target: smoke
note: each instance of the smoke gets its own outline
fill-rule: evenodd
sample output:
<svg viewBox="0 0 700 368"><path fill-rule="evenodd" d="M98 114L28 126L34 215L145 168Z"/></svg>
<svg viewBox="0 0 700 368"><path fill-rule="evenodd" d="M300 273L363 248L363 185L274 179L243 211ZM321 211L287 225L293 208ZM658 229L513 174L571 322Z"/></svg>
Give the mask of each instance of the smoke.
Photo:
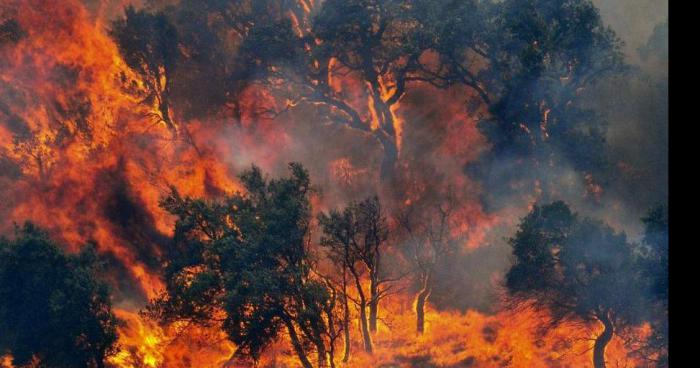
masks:
<svg viewBox="0 0 700 368"><path fill-rule="evenodd" d="M0 88L0 194L5 200L0 206L0 214L9 222L32 219L47 227L73 247L95 240L104 258L120 305L135 311L161 286L157 276L166 254L173 221L156 206L170 184L188 196L213 197L237 190L235 174L255 163L271 176L286 175L288 161L303 162L320 194L313 208L320 212L380 193L388 211L407 202L433 203L448 187L455 188L465 246L438 269L436 286L429 302L437 308L493 312L498 305L502 274L511 265L510 248L506 241L533 202L563 199L579 212L603 220L637 240L641 233L640 218L649 207L666 200L668 194L667 43L667 2L652 0L595 0L603 18L625 42L625 58L632 66L629 73L589 89L581 100L607 120L606 147L609 164L600 177L590 177L565 160L554 166L544 165L525 172L516 158L503 155L492 160L485 175L474 177L463 169L489 151L491 144L476 126L486 113L483 107L465 109L473 98L468 90L455 87L443 91L430 87L413 88L402 100L397 115L404 123L398 177L392 188L383 187L379 175L383 152L376 137L330 120L327 108L307 103L289 109L250 81L241 96L242 110L274 110L274 118L248 115L233 117L228 105L211 115L207 104L225 105L227 95L215 95L225 79L213 81L193 73L197 64L182 69L173 107L176 118L187 122L192 142L173 141L162 127L142 117L150 111L120 89L122 82L134 78L119 59L117 49L104 33L113 19L122 16L126 1L82 0L83 9L73 2L49 2L58 12L15 6L0 7L0 55ZM352 104L367 116L366 99L349 77L343 86ZM138 7L165 9L174 1L127 2ZM230 60L225 59L219 64L210 67L228 71ZM521 179L503 186L502 178L516 175ZM555 156L568 157L568 148L558 147ZM18 18L20 23L5 23L5 19ZM197 28L195 20L183 27ZM204 39L204 46L219 47ZM238 46L226 44L228 52Z"/></svg>
<svg viewBox="0 0 700 368"><path fill-rule="evenodd" d="M593 3L599 8L601 16L605 24L609 25L625 43L625 54L629 62L636 64L642 63L642 57L637 52L639 48L644 46L652 36L657 25L667 22L668 16L668 1L648 0L593 0ZM667 40L661 42L667 42Z"/></svg>
<svg viewBox="0 0 700 368"><path fill-rule="evenodd" d="M586 96L592 105L602 114L609 124L606 135L610 158L610 184L605 199L608 215L596 214L622 230L626 230L635 240L639 239L641 228L640 218L652 207L667 202L668 192L668 3L663 1L597 1L602 17L618 34L625 43L625 55L632 68L627 74L601 84ZM618 221L610 220L611 214L616 217Z"/></svg>
<svg viewBox="0 0 700 368"><path fill-rule="evenodd" d="M611 27L624 44L622 50L629 69L626 73L602 80L584 91L577 101L584 108L589 109L605 123L605 147L598 147L604 150L605 161L603 171L593 174L577 170L573 161L562 160L578 149L596 150L596 147L558 147L552 155L560 161L553 164L544 162L525 171L521 167L520 157L503 154L488 162L487 167L478 169L483 181L489 189L483 197L485 207L495 210L515 205L521 207L535 201L564 200L583 213L609 222L619 230L627 231L634 239L638 238L641 230L640 219L648 209L667 200L668 186L668 4L663 1L614 1L596 0L604 24ZM503 181L510 179L510 185L504 188L497 185ZM599 152L584 152L582 156L593 156Z"/></svg>
<svg viewBox="0 0 700 368"><path fill-rule="evenodd" d="M504 154L489 160L486 168L467 165L467 173L480 179L480 197L486 211L498 218L498 223L488 228L479 249L467 253L465 258L453 261L443 274L442 290L437 292L434 301L447 305L486 310L495 306L500 292L500 278L510 265L510 249L505 240L514 234L518 219L524 216L532 203L564 200L577 212L606 222L618 231L624 231L634 243L641 240L643 225L640 219L651 207L668 201L668 3L663 1L611 1L599 0L593 2L598 6L604 23L612 28L624 43L623 53L630 70L623 75L604 80L585 91L580 100L583 107L590 108L606 122L605 141L606 166L596 177L577 170L573 162L560 159L569 156L569 150L581 147L558 147L552 155L561 160L554 165L545 163L524 169L520 158ZM449 285L457 285L465 291L459 298L452 297L459 291ZM504 180L509 180L505 187Z"/></svg>

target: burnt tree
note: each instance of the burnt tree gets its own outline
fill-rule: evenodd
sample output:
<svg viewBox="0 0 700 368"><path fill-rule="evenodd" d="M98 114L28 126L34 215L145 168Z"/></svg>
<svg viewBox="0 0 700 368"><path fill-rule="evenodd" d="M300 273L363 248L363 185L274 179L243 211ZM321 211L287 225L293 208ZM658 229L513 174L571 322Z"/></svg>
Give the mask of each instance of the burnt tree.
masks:
<svg viewBox="0 0 700 368"><path fill-rule="evenodd" d="M379 301L390 293L391 285L386 285L393 280L385 275L382 262L382 255L387 245L388 233L388 227L378 197L371 197L361 202L352 204L342 211L332 211L328 214L320 214L319 220L323 228L324 233L320 244L329 249L330 254L343 273L349 274L358 295L356 301L359 310L360 326L363 338L365 351L372 352L372 345L370 332L376 331L377 327ZM366 278L369 282L368 288L362 285Z"/></svg>
<svg viewBox="0 0 700 368"><path fill-rule="evenodd" d="M455 254L464 240L462 236L456 232L455 211L458 204L451 189L449 189L446 195L436 199L435 203L419 205L409 204L397 212L395 217L406 243L405 250L413 265L418 285L418 291L415 297L416 328L417 334L423 334L425 330L425 308L435 283L434 275L436 270L448 257Z"/></svg>

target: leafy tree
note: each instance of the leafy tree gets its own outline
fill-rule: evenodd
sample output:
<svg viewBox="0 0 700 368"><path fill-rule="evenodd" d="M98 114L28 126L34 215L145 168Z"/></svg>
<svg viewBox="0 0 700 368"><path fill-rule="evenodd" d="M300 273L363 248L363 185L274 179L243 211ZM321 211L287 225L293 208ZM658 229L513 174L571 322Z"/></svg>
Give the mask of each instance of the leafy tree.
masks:
<svg viewBox="0 0 700 368"><path fill-rule="evenodd" d="M570 167L598 181L604 181L603 173L608 164L605 142L606 122L601 115L585 104L584 92L606 77L625 71L620 41L610 29L603 24L597 8L590 0L511 0L492 4L484 13L487 20L484 44L475 52L484 57L489 66L480 76L493 101L489 106L490 117L480 122L480 128L493 146L491 150L475 168L493 192L510 190L500 186L516 180L531 178L539 179L546 197L557 178L553 168ZM527 166L505 170L493 170L504 162L519 162Z"/></svg>
<svg viewBox="0 0 700 368"><path fill-rule="evenodd" d="M245 111L242 94L254 83L260 67L259 61L275 57L289 57L289 54L277 54L266 51L272 49L276 40L259 40L259 43L245 42L246 39L256 39L257 35L289 30L288 17L292 14L298 19L303 19L305 14L301 6L302 2L292 2L285 0L236 0L232 1L212 0L184 0L175 6L166 7L163 12L177 29L179 47L184 50L178 57L172 87L172 100L184 118L199 117L230 110L238 121L242 120L245 112L256 118L263 118L270 115L270 109L253 109ZM261 53L263 58L256 57L256 53Z"/></svg>
<svg viewBox="0 0 700 368"><path fill-rule="evenodd" d="M272 86L283 85L293 103L306 102L327 106L330 118L351 128L367 132L381 143L384 150L382 178L390 178L398 158L401 139L395 112L398 103L409 89L422 85L445 88L460 84L471 89L481 105L488 108L491 115L479 125L493 145L493 149L474 170L489 180L488 167L502 159L516 161L523 156L542 179L548 178L542 172L546 164L570 165L587 174L599 174L607 163L604 146L605 121L582 103L581 92L602 78L624 70L619 41L611 30L603 25L596 7L588 0L543 0L484 2L470 0L448 1L377 1L323 1L306 29L296 29L288 22L259 29L244 40L256 49L279 50L273 53L259 53L245 56L260 66L261 76ZM366 86L367 106L360 106L334 87L333 80L348 77L355 78ZM511 175L532 170L510 170Z"/></svg>
<svg viewBox="0 0 700 368"><path fill-rule="evenodd" d="M339 268L342 275L342 285L347 289L348 277L354 282L358 298L356 302L359 309L360 326L363 338L365 351L373 352L370 332L376 331L379 301L387 295L391 290L390 286L385 286L391 280L384 275L381 258L388 238L388 227L378 197L374 196L357 203L353 203L342 211L332 211L328 214L319 214L319 221L324 231L321 241L321 245L327 248L332 259ZM369 291L363 285L363 277L369 278ZM344 307L347 311L347 302L348 294L346 291ZM348 336L346 331L346 345ZM347 325L347 313L345 313Z"/></svg>
<svg viewBox="0 0 700 368"><path fill-rule="evenodd" d="M98 266L94 246L85 246L79 254L66 254L49 238L47 234L30 223L26 223L21 228L17 227L14 239L1 238L0 243L0 332L0 353L9 353L13 358L13 363L17 366L48 367L105 367L105 358L117 352L117 319L111 310L108 286L97 278L96 274Z"/></svg>
<svg viewBox="0 0 700 368"><path fill-rule="evenodd" d="M110 33L114 39L125 62L140 77L145 93L144 103L150 105L155 104L159 112L155 116L158 121L163 123L174 132L178 131L178 126L171 116L170 98L173 75L176 69L180 55L178 47L178 37L176 29L167 19L163 13L152 14L142 10L137 10L132 6L125 8L125 17L114 21Z"/></svg>
<svg viewBox="0 0 700 368"><path fill-rule="evenodd" d="M649 211L642 220L645 226L645 230L643 239L644 253L640 260L639 264L652 305L650 320L654 331L649 339L643 352L648 357L655 353L657 366L664 367L668 365L668 298L669 294L668 265L669 240L668 219L668 206L657 206Z"/></svg>
<svg viewBox="0 0 700 368"><path fill-rule="evenodd" d="M494 147L473 170L494 189L505 190L497 184L508 181L493 176L489 168L503 160L528 164L542 179L549 177L542 172L546 164L563 164L596 176L606 164L604 144L605 121L581 103L581 92L605 76L624 70L619 39L602 23L596 7L588 0L513 0L503 1L451 0L330 0L312 4L300 1L272 0L255 1L187 0L166 9L168 23L162 13L151 14L127 9L127 18L116 22L113 33L128 64L143 77L155 97L161 95L163 120L168 121L169 95L177 95L181 111L200 114L232 105L236 116L241 117L240 95L250 84L258 84L275 93L276 105L261 111L271 117L301 104L312 104L331 121L362 132L377 140L384 150L380 173L383 180L392 179L401 148L402 127L397 119L399 103L409 90L428 85L441 89L461 84L474 92L474 98L468 97L469 105L485 106L491 114L479 125ZM364 95L359 100L337 87L339 80L352 80ZM195 95L186 87L192 84L213 85ZM513 176L533 170L505 170ZM152 81L165 81L163 86Z"/></svg>
<svg viewBox="0 0 700 368"><path fill-rule="evenodd" d="M230 73L235 67L235 51L226 43L227 39L222 35L227 31L220 22L213 21L210 12L202 11L204 1L182 1L179 5L162 10L164 15L177 31L177 45L180 50L175 61L176 65L171 72L169 98L171 105L185 121L195 118L205 118L219 113L223 107L229 108L240 118L239 92L244 87L230 78Z"/></svg>
<svg viewBox="0 0 700 368"><path fill-rule="evenodd" d="M165 272L166 292L146 309L148 314L164 322L187 321L204 324L214 324L220 321L223 329L238 348L232 359L238 356L257 359L267 346L285 330L302 365L307 368L313 367L308 356L315 351L320 367L326 366L334 349L328 347L337 333L335 318L336 292L312 273L313 261L308 246L310 212L309 195L312 189L307 171L300 164L290 164L291 175L286 178L267 180L256 166L239 176L245 188L245 193L238 192L219 201L183 198L175 191L161 202L162 207L177 217L173 245Z"/></svg>
<svg viewBox="0 0 700 368"><path fill-rule="evenodd" d="M258 27L244 40L245 50L256 51L243 56L259 67L258 77L269 86L283 91L291 106L307 103L322 107L331 121L365 133L379 142L384 150L380 176L384 180L392 178L399 155L401 140L400 126L396 114L398 103L417 82L433 81L426 74L427 62L422 56L433 48L433 36L421 15L430 6L429 2L398 0L381 1L371 0L338 1L329 0L320 4L309 20L300 23L309 24L305 28L297 27L286 19L274 24ZM351 79L361 86L367 104L358 103L337 87L337 80ZM434 83L442 88L446 84Z"/></svg>
<svg viewBox="0 0 700 368"><path fill-rule="evenodd" d="M605 348L614 335L626 327L639 323L645 304L642 297L640 280L635 267L633 251L624 234L620 234L601 222L579 216L571 211L565 203L558 201L547 205L536 206L522 219L517 232L509 241L513 249L514 263L506 274L505 285L515 301L528 302L550 311L553 323L568 320L577 320L587 322L598 321L604 328L601 334L596 338L593 349L593 363L596 368L605 368Z"/></svg>
<svg viewBox="0 0 700 368"><path fill-rule="evenodd" d="M324 234L321 239L320 244L328 249L328 257L336 270L340 270L335 280L338 285L341 294L344 347L343 362L347 362L350 358L351 350L350 325L350 305L349 286L350 282L359 280L357 278L353 278L351 268L355 266L356 260L351 251L352 235L355 231L351 212L346 210L342 214L338 212L332 212L328 215L321 213L318 220L323 228ZM366 297L362 288L358 290L359 299L358 305L360 309L360 323L365 350L371 352L372 348L366 316Z"/></svg>
<svg viewBox="0 0 700 368"><path fill-rule="evenodd" d="M652 292L655 298L666 302L668 298L668 255L669 249L668 210L667 206L657 206L649 211L642 220L645 226L643 242L646 247L646 257L650 262L647 266L647 271L651 281Z"/></svg>

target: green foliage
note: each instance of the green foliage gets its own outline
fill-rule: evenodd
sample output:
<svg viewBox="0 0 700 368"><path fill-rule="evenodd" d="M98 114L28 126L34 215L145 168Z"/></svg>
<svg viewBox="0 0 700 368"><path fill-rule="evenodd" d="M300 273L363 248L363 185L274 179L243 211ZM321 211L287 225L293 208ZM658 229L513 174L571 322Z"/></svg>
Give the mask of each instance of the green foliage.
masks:
<svg viewBox="0 0 700 368"><path fill-rule="evenodd" d="M79 254L67 255L50 239L47 234L29 223L16 230L15 238L11 240L3 238L0 243L0 353L11 353L15 366L24 366L38 360L38 367L56 368L103 367L105 358L116 352L117 329L118 321L111 311L108 286L97 279L97 256L93 246L85 246Z"/></svg>
<svg viewBox="0 0 700 368"><path fill-rule="evenodd" d="M483 52L490 66L480 75L493 101L489 106L490 117L480 122L479 127L493 145L491 151L483 157L477 171L492 189L508 191L500 185L528 178L540 179L545 196L559 179L557 169L571 169L588 174L604 185L604 174L610 166L605 138L607 123L601 115L587 105L582 93L604 78L624 73L626 69L621 50L621 42L610 29L603 24L597 9L589 0L513 0L495 3L485 11L487 32L483 37ZM518 162L524 158L517 169L499 171L492 168L506 162Z"/></svg>
<svg viewBox="0 0 700 368"><path fill-rule="evenodd" d="M578 319L586 321L611 319L619 327L639 322L644 307L643 292L639 275L635 267L633 248L627 241L624 234L620 234L601 222L575 215L564 202L554 202L548 205L535 206L529 214L522 219L518 232L509 240L513 249L514 263L506 276L506 286L513 298L531 301L551 312L555 322L565 319Z"/></svg>
<svg viewBox="0 0 700 368"><path fill-rule="evenodd" d="M643 242L646 247L646 257L647 263L645 267L651 281L652 294L658 299L666 302L668 298L668 259L669 245L668 212L667 206L657 206L649 211L647 215L642 220L645 226Z"/></svg>
<svg viewBox="0 0 700 368"><path fill-rule="evenodd" d="M177 45L169 45L178 48L179 52L175 60L175 66L170 69L170 99L184 119L188 120L194 118L211 116L219 112L220 108L230 102L236 95L229 95L233 90L241 88L230 77L230 72L234 64L234 53L223 35L228 32L220 22L212 22L212 17L206 12L202 11L204 1L183 1L179 6L167 9L162 12L170 24L176 25L177 33Z"/></svg>
<svg viewBox="0 0 700 368"><path fill-rule="evenodd" d="M546 194L558 177L545 169L547 165L574 169L594 176L598 181L609 166L605 141L606 121L592 109L583 106L581 92L603 78L625 71L619 39L603 24L597 9L590 0L510 0L502 1L450 0L327 0L306 11L302 2L235 0L188 0L154 14L127 8L126 18L115 22L113 35L128 64L141 75L157 75L160 65L167 72L167 85L160 88L167 111L168 95L176 96L178 110L186 116L200 116L231 108L239 120L244 114L238 98L251 83L259 83L268 88L289 108L305 102L323 106L329 120L371 133L383 146L382 178L391 173L398 158L397 139L390 108L419 83L441 88L462 84L475 92L466 105L486 107L490 113L479 125L493 147L472 170L495 191L506 191L510 182L522 180L526 172L539 179ZM365 82L365 92L375 106L380 129L371 131L365 112L328 85L328 76L351 74ZM247 113L278 115L279 106L266 106ZM518 162L518 170L492 170L502 162ZM332 68L328 67L331 59L337 60Z"/></svg>
<svg viewBox="0 0 700 368"><path fill-rule="evenodd" d="M268 180L256 166L239 176L245 188L245 193L238 192L219 201L183 198L175 191L161 202L162 207L177 217L174 240L166 270L167 292L147 309L149 314L163 321L188 320L206 324L212 322L223 315L223 328L238 348L237 355L255 358L286 329L290 334L299 334L299 341L293 342L301 359L305 359L304 345L313 344L318 351L322 349L327 328L323 313L331 299L324 283L313 278L311 273L312 259L307 248L310 214L309 194L312 190L308 174L300 164L290 164L290 177Z"/></svg>
<svg viewBox="0 0 700 368"><path fill-rule="evenodd" d="M15 19L10 18L0 22L0 47L8 43L16 43L23 38L27 33L23 30Z"/></svg>

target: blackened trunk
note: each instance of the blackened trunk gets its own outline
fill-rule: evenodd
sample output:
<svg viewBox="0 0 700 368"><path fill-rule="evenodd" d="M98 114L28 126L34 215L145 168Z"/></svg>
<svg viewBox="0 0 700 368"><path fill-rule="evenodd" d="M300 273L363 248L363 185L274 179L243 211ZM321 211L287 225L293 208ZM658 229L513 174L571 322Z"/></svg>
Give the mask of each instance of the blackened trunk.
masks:
<svg viewBox="0 0 700 368"><path fill-rule="evenodd" d="M356 288L358 293L359 301L360 323L360 327L363 338L364 346L364 350L369 353L372 353L372 345L371 338L368 326L368 322L366 310L367 310L367 299L362 286L359 275L354 268L350 267L350 271L352 274Z"/></svg>
<svg viewBox="0 0 700 368"><path fill-rule="evenodd" d="M416 298L416 330L418 334L423 334L425 329L425 306L428 299L432 290L431 285L431 276L429 272L423 277L423 285Z"/></svg>
<svg viewBox="0 0 700 368"><path fill-rule="evenodd" d="M365 301L363 297L359 305L360 311L360 319L361 329L363 337L364 347L365 351L371 354L373 350L372 345L370 332L368 326L368 320L366 311L367 306Z"/></svg>
<svg viewBox="0 0 700 368"><path fill-rule="evenodd" d="M310 362L307 357L303 347L299 339L293 324L287 319L285 319L284 322L287 328L290 338L293 347L301 363L304 368L314 368Z"/></svg>
<svg viewBox="0 0 700 368"><path fill-rule="evenodd" d="M384 151L382 157L380 172L380 180L386 183L395 178L396 163L398 162L398 149L395 137L390 137L380 133L378 135Z"/></svg>
<svg viewBox="0 0 700 368"><path fill-rule="evenodd" d="M332 347L329 351L330 358L329 360L330 368L336 368L335 362L334 359L334 350Z"/></svg>
<svg viewBox="0 0 700 368"><path fill-rule="evenodd" d="M169 90L167 87L160 93L159 100L159 108L162 120L171 131L174 136L179 136L178 126L173 120L170 113L169 98Z"/></svg>
<svg viewBox="0 0 700 368"><path fill-rule="evenodd" d="M377 331L377 325L378 305L379 299L378 286L378 282L376 274L370 276L370 296L371 298L369 304L369 329L372 333Z"/></svg>
<svg viewBox="0 0 700 368"><path fill-rule="evenodd" d="M347 293L346 287L344 282L343 287L343 318L344 340L344 353L342 361L344 362L348 362L350 355L351 351L350 330L350 311L346 291Z"/></svg>
<svg viewBox="0 0 700 368"><path fill-rule="evenodd" d="M605 357L605 350L608 344L613 336L613 326L612 322L607 314L601 313L598 317L599 321L604 325L604 329L602 333L596 339L594 345L593 358L594 368L606 368Z"/></svg>
<svg viewBox="0 0 700 368"><path fill-rule="evenodd" d="M321 341L320 343L316 344L317 349L318 367L319 368L323 368L327 366L327 355L325 347Z"/></svg>
<svg viewBox="0 0 700 368"><path fill-rule="evenodd" d="M369 304L369 330L373 333L377 331L377 317L378 309L377 302L378 301L374 300Z"/></svg>

